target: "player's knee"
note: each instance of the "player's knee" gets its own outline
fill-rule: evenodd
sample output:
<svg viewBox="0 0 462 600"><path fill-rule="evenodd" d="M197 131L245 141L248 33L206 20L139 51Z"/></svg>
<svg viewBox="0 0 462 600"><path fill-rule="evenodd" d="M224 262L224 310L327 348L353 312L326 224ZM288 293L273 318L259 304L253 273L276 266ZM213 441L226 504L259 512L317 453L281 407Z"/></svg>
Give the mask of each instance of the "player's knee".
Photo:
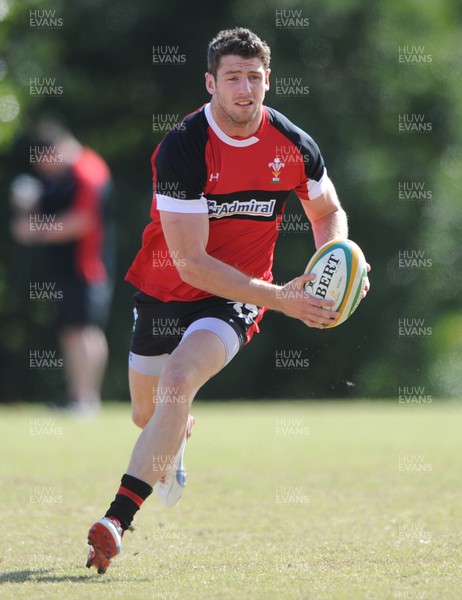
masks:
<svg viewBox="0 0 462 600"><path fill-rule="evenodd" d="M186 369L178 365L166 366L162 374L159 384L157 401L161 403L179 403L186 400L194 388L195 382L195 375L192 369Z"/></svg>
<svg viewBox="0 0 462 600"><path fill-rule="evenodd" d="M132 407L132 420L134 424L142 429L146 426L149 421L152 415L136 407Z"/></svg>

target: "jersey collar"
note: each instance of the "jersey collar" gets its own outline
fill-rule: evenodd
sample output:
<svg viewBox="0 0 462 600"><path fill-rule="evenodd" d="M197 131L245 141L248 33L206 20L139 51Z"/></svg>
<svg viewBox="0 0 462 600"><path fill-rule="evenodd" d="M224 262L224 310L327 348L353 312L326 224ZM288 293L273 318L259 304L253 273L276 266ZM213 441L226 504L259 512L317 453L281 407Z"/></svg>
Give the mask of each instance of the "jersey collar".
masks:
<svg viewBox="0 0 462 600"><path fill-rule="evenodd" d="M248 147L258 142L260 138L255 135L244 139L236 139L228 135L219 128L212 115L210 104L210 102L204 106L204 112L209 125L214 132L221 141L233 147ZM261 133L267 121L267 114L266 107L263 107L262 123L258 133Z"/></svg>

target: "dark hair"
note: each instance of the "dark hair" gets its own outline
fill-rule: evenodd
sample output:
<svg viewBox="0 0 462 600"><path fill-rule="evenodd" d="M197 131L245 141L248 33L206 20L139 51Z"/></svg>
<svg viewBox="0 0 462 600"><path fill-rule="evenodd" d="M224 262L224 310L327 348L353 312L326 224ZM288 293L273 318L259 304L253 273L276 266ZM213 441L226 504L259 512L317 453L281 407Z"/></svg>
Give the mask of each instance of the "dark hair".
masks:
<svg viewBox="0 0 462 600"><path fill-rule="evenodd" d="M266 42L261 40L258 36L248 29L239 27L232 29L222 30L217 35L210 43L208 49L208 72L216 77L221 57L225 55L235 55L247 58L252 58L256 57L261 59L265 69L269 67L271 51Z"/></svg>

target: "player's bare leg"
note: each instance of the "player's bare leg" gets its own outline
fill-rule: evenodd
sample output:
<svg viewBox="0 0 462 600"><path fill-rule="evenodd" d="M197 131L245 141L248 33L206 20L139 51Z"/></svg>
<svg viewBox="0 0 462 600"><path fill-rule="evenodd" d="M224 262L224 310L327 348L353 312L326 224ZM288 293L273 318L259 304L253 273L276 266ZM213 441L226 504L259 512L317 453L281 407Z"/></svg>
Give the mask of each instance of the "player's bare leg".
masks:
<svg viewBox="0 0 462 600"><path fill-rule="evenodd" d="M129 379L132 408L132 420L138 426L143 429L154 414L156 403L160 376L143 374L130 367L129 372ZM186 442L190 436L195 420L190 414L187 419L186 432L179 450L169 470L155 485L154 489L161 503L170 507L174 506L179 500L186 485L186 472L184 466L184 454ZM163 399L168 394L168 390L164 390Z"/></svg>
<svg viewBox="0 0 462 600"><path fill-rule="evenodd" d="M90 551L87 561L87 567L95 566L100 574L105 572L112 558L120 552L123 531L128 528L135 513L152 491L152 487L167 471L177 455L184 438L190 406L199 388L225 365L227 353L223 341L215 334L206 330L196 330L188 335L169 357L162 370L157 387L157 399L152 417L142 431L133 451L127 472L122 479L122 485L105 517L91 526L88 537ZM145 384L144 402L140 406L146 405L148 395L153 393L147 388L154 382L133 377L133 386ZM128 496L133 505L127 507L126 500ZM121 495L125 501L121 506ZM119 517L113 514L118 511Z"/></svg>
<svg viewBox="0 0 462 600"><path fill-rule="evenodd" d="M218 336L209 331L199 330L187 336L166 361L159 380L156 410L137 441L126 473L153 486L168 468L178 451L184 438L188 414L194 397L200 387L225 365L226 355L224 344Z"/></svg>
<svg viewBox="0 0 462 600"><path fill-rule="evenodd" d="M159 382L159 375L146 375L137 371L130 367L129 370L129 382L133 422L142 429L144 428L154 414L157 389Z"/></svg>
<svg viewBox="0 0 462 600"><path fill-rule="evenodd" d="M108 350L107 341L103 330L93 324L79 327L65 327L60 331L59 338L63 353L65 371L69 395L75 409L89 413L99 410L101 401L100 394L102 382L108 358Z"/></svg>

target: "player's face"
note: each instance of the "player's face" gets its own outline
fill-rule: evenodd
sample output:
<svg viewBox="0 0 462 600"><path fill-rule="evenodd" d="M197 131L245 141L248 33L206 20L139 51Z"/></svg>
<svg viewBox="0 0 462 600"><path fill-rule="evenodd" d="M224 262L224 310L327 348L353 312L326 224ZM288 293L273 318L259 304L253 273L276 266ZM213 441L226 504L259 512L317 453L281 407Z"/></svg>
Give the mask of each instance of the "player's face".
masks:
<svg viewBox="0 0 462 600"><path fill-rule="evenodd" d="M225 55L221 59L216 78L211 73L206 73L206 83L207 89L212 95L212 105L217 123L224 128L229 135L249 135L257 130L260 124L262 115L262 106L266 91L269 89L269 81L270 69L264 69L261 59L257 58L245 58L233 55Z"/></svg>

